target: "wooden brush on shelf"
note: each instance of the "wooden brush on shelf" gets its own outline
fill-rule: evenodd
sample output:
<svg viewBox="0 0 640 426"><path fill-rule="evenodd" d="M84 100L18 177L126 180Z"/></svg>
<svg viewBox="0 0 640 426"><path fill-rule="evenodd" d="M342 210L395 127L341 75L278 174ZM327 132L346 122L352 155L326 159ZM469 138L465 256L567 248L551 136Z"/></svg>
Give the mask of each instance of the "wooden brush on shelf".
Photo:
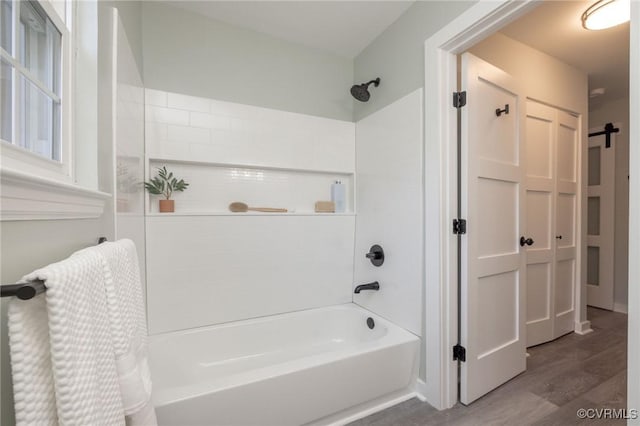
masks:
<svg viewBox="0 0 640 426"><path fill-rule="evenodd" d="M255 211L262 212L272 212L274 213L279 212L286 213L288 209L280 208L254 207L251 207L244 203L240 202L234 202L229 205L229 211L236 213L239 212Z"/></svg>

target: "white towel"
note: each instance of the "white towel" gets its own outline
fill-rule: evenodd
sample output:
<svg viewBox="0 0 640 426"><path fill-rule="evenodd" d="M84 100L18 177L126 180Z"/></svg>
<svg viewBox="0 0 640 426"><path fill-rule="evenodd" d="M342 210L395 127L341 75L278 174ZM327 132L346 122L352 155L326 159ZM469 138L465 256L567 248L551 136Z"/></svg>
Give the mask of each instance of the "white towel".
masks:
<svg viewBox="0 0 640 426"><path fill-rule="evenodd" d="M46 282L47 292L25 302L15 298L10 302L9 317L10 350L13 378L16 420L18 425L56 425L124 425L124 413L113 346L113 338L105 294L104 259L97 250L84 250L63 261L53 264L26 276L24 280L42 279Z"/></svg>
<svg viewBox="0 0 640 426"><path fill-rule="evenodd" d="M105 284L107 303L114 341L114 346L121 393L127 425L156 425L157 421L151 399L151 382L148 364L148 353L146 317L139 265L135 245L131 240L124 239L113 243L107 242L96 247L103 257L104 261Z"/></svg>

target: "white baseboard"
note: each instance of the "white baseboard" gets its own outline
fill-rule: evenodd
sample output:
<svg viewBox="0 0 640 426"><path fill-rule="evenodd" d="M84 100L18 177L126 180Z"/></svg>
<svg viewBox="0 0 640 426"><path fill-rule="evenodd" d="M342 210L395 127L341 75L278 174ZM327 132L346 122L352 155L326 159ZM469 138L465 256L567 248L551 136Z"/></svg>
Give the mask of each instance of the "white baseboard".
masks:
<svg viewBox="0 0 640 426"><path fill-rule="evenodd" d="M625 313L623 314L628 314L628 305L625 303L619 303L615 302L613 308L614 312Z"/></svg>
<svg viewBox="0 0 640 426"><path fill-rule="evenodd" d="M418 396L414 389L407 389L393 393L359 405L350 409L329 416L309 424L309 426L342 426L393 406Z"/></svg>
<svg viewBox="0 0 640 426"><path fill-rule="evenodd" d="M425 382L417 378L416 383L416 396L419 400L423 402L427 402L427 387Z"/></svg>
<svg viewBox="0 0 640 426"><path fill-rule="evenodd" d="M588 321L577 322L576 321L575 326L574 330L576 334L585 335L590 333L594 331L591 327L591 322L587 320Z"/></svg>
<svg viewBox="0 0 640 426"><path fill-rule="evenodd" d="M457 401L454 401L449 407L442 405L444 404L440 395L436 395L435 392L434 386L428 386L426 382L417 378L415 388L416 394L416 398L420 399L421 401L426 402L438 410L445 410L454 406Z"/></svg>

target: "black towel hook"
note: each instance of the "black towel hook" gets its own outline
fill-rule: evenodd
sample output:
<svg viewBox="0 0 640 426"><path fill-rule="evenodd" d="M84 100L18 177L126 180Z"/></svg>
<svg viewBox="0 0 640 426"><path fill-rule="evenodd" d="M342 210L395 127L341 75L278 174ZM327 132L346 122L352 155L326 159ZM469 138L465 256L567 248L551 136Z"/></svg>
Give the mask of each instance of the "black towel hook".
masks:
<svg viewBox="0 0 640 426"><path fill-rule="evenodd" d="M495 111L496 116L500 117L503 114L501 113L508 114L509 114L509 104L505 104L504 109L497 108Z"/></svg>

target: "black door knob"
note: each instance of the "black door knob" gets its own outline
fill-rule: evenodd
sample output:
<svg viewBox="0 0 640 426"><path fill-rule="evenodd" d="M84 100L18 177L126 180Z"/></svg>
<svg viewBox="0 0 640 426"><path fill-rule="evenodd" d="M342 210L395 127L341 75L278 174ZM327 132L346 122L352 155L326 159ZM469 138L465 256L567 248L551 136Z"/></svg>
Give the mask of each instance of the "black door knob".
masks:
<svg viewBox="0 0 640 426"><path fill-rule="evenodd" d="M562 239L562 235L559 235L554 238L558 239Z"/></svg>
<svg viewBox="0 0 640 426"><path fill-rule="evenodd" d="M523 235L520 239L520 246L524 246L525 244L529 246L533 245L534 244L534 240L531 238L525 238Z"/></svg>

